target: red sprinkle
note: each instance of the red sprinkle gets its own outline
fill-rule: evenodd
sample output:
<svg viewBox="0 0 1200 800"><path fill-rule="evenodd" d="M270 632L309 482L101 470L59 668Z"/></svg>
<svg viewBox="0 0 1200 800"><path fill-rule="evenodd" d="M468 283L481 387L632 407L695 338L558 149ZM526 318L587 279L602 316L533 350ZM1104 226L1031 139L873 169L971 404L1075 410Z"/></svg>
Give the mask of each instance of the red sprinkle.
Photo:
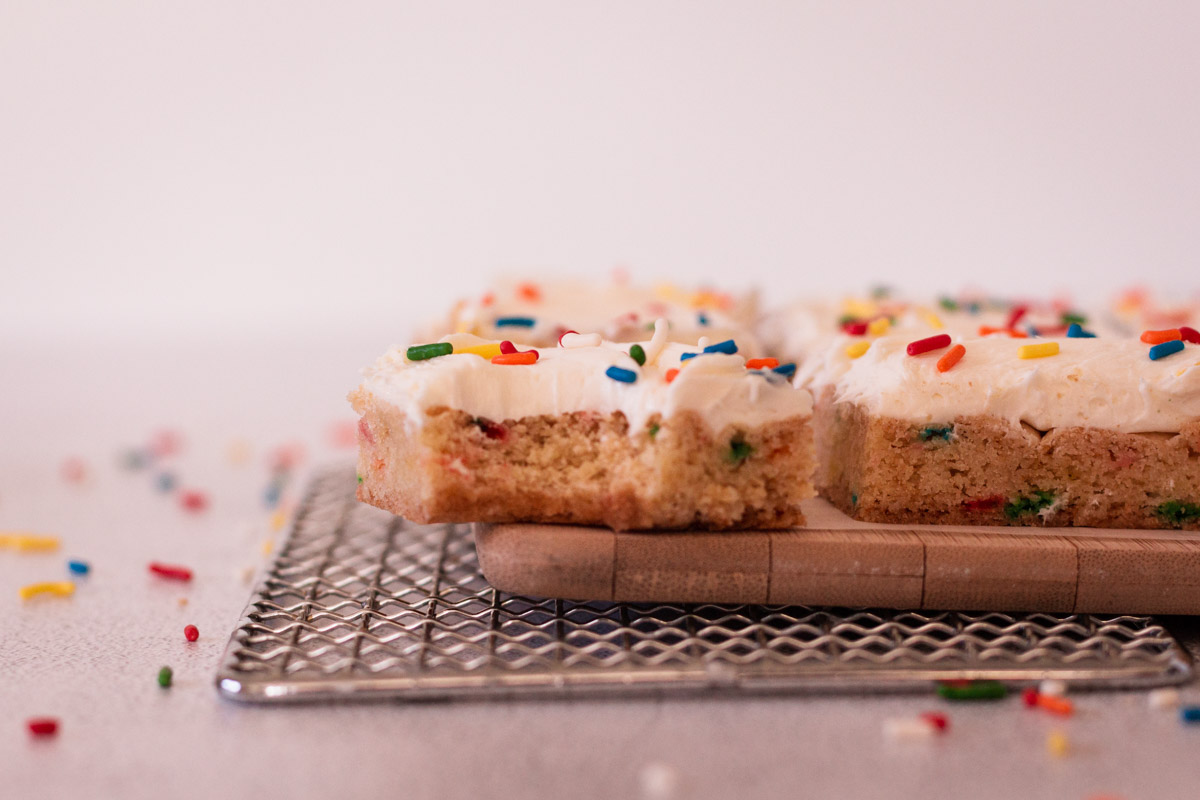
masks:
<svg viewBox="0 0 1200 800"><path fill-rule="evenodd" d="M513 354L518 352L516 347L510 340L503 340L500 344L500 348L501 354Z"/></svg>
<svg viewBox="0 0 1200 800"><path fill-rule="evenodd" d="M1188 343L1195 344L1200 344L1200 331L1188 326L1182 326L1177 330L1179 330L1182 340Z"/></svg>
<svg viewBox="0 0 1200 800"><path fill-rule="evenodd" d="M949 724L947 716L940 712L924 712L919 715L921 719L927 722L941 732L948 730Z"/></svg>
<svg viewBox="0 0 1200 800"><path fill-rule="evenodd" d="M26 724L31 734L35 736L53 736L57 734L59 722L54 718L44 717L46 718L33 718L28 720Z"/></svg>
<svg viewBox="0 0 1200 800"><path fill-rule="evenodd" d="M779 366L779 362L776 358L755 358L747 360L745 367L751 369L767 368L772 369Z"/></svg>
<svg viewBox="0 0 1200 800"><path fill-rule="evenodd" d="M994 510L1004 503L1005 497L1001 495L995 495L986 497L969 500L963 503L964 508L969 511L981 511Z"/></svg>
<svg viewBox="0 0 1200 800"><path fill-rule="evenodd" d="M1182 339L1182 329L1167 329L1165 330L1148 330L1143 332L1140 338L1142 342L1153 345L1175 340Z"/></svg>
<svg viewBox="0 0 1200 800"><path fill-rule="evenodd" d="M1029 708L1033 708L1037 706L1039 701L1039 693L1037 689L1033 687L1027 687L1022 691L1021 696L1024 705Z"/></svg>
<svg viewBox="0 0 1200 800"><path fill-rule="evenodd" d="M851 321L853 322L848 322L843 325L843 331L849 335L858 336L866 335L868 328L868 323L864 321Z"/></svg>
<svg viewBox="0 0 1200 800"><path fill-rule="evenodd" d="M955 366L961 359L965 353L965 347L960 344L956 344L952 348L939 358L936 367L939 373L946 372Z"/></svg>
<svg viewBox="0 0 1200 800"><path fill-rule="evenodd" d="M208 505L208 498L206 494L200 491L194 490L189 490L181 493L180 498L180 503L183 508L189 511L197 512L205 510Z"/></svg>
<svg viewBox="0 0 1200 800"><path fill-rule="evenodd" d="M912 342L907 345L906 351L909 356L915 356L950 346L951 342L951 338L949 334L940 334Z"/></svg>
<svg viewBox="0 0 1200 800"><path fill-rule="evenodd" d="M563 330L558 337L558 344L561 348L563 337L568 333L573 333L578 334L578 332L573 330ZM502 343L501 349L503 353L504 352Z"/></svg>
<svg viewBox="0 0 1200 800"><path fill-rule="evenodd" d="M1026 306L1022 305L1019 305L1012 308L1005 326L1006 329L1013 329L1016 325L1026 314L1028 310Z"/></svg>
<svg viewBox="0 0 1200 800"><path fill-rule="evenodd" d="M193 578L193 574L191 570L182 566L162 564L157 562L151 562L148 567L151 572L162 577L176 580L189 581Z"/></svg>
<svg viewBox="0 0 1200 800"><path fill-rule="evenodd" d="M184 631L185 639L189 642L194 642L198 640L199 636L199 632L196 626L190 624L185 626Z"/></svg>

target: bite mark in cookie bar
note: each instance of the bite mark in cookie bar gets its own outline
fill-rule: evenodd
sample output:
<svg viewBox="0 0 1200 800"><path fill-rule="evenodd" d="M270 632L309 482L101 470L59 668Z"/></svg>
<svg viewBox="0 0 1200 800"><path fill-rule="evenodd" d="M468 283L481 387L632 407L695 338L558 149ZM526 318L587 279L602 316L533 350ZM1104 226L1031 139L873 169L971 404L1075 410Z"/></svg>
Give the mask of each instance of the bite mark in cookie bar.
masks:
<svg viewBox="0 0 1200 800"><path fill-rule="evenodd" d="M804 523L799 502L812 495L811 397L790 385L777 366L749 370L732 341L692 348L666 343L663 324L652 340L629 346L564 336L562 347L538 350L532 363L510 365L470 353L481 344L472 336L449 337L454 353L417 363L405 360L394 350L368 371L363 385L350 396L359 414L359 498L419 522L546 522L607 525L616 529L685 528L787 528Z"/></svg>
<svg viewBox="0 0 1200 800"><path fill-rule="evenodd" d="M814 423L819 465L817 482L820 493L849 514L866 521L887 522L1121 527L1125 528L1200 527L1200 363L1189 360L1172 369L1152 359L1144 342L1077 338L1027 344L1000 338L967 340L958 364L944 373L930 362L939 352L906 355L902 338L875 340L866 354L853 359L836 345L823 366L802 377L817 393Z"/></svg>

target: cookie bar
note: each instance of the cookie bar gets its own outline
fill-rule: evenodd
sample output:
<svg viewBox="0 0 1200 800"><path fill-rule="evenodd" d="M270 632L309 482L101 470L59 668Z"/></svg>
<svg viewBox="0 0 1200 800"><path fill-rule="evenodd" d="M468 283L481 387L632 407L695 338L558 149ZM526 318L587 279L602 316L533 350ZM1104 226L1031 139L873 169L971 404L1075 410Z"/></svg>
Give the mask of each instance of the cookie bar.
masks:
<svg viewBox="0 0 1200 800"><path fill-rule="evenodd" d="M689 346L667 342L667 323L659 320L652 339L631 345L602 341L598 335L566 334L560 346L527 350L465 334L446 336L441 342L388 352L365 372L365 380L349 397L359 415L359 499L419 522L549 522L609 526L615 529L694 528L783 528L803 524L800 501L812 495L811 395L788 382L794 368L768 359L745 359L733 340Z"/></svg>

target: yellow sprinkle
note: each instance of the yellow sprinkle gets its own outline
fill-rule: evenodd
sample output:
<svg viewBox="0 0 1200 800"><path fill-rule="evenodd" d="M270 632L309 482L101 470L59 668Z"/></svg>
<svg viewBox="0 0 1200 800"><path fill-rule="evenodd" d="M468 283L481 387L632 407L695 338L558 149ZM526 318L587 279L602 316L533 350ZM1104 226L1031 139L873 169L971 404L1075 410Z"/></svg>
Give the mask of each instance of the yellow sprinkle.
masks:
<svg viewBox="0 0 1200 800"><path fill-rule="evenodd" d="M179 597L177 602L180 607L186 606L188 603L188 597Z"/></svg>
<svg viewBox="0 0 1200 800"><path fill-rule="evenodd" d="M870 346L870 341L858 341L847 346L845 351L848 357L852 359L857 359L866 353Z"/></svg>
<svg viewBox="0 0 1200 800"><path fill-rule="evenodd" d="M270 555L274 547L274 543L272 539L264 540L261 546L261 551L264 556Z"/></svg>
<svg viewBox="0 0 1200 800"><path fill-rule="evenodd" d="M923 312L923 317L928 325L935 330L942 330L945 326L939 316L931 311L925 310Z"/></svg>
<svg viewBox="0 0 1200 800"><path fill-rule="evenodd" d="M240 465L245 463L249 460L251 453L251 447L249 443L243 439L237 439L230 443L228 447L227 454L228 460L235 465Z"/></svg>
<svg viewBox="0 0 1200 800"><path fill-rule="evenodd" d="M476 355L490 361L494 356L501 354L500 343L491 343L489 344L477 345L465 347L455 347L452 353L457 354L463 353Z"/></svg>
<svg viewBox="0 0 1200 800"><path fill-rule="evenodd" d="M845 298L843 301L843 310L845 314L858 318L868 318L873 316L878 312L878 308L877 304L869 300L854 298Z"/></svg>
<svg viewBox="0 0 1200 800"><path fill-rule="evenodd" d="M283 528L287 520L287 513L282 509L275 511L270 520L270 527L273 532L276 532Z"/></svg>
<svg viewBox="0 0 1200 800"><path fill-rule="evenodd" d="M60 545L60 538L53 536L45 536L16 532L0 534L0 548L7 547L23 552L34 551L46 551L57 550Z"/></svg>
<svg viewBox="0 0 1200 800"><path fill-rule="evenodd" d="M654 290L655 294L659 299L669 301L676 301L680 296L681 292L674 284L668 283L661 283L656 285Z"/></svg>
<svg viewBox="0 0 1200 800"><path fill-rule="evenodd" d="M1029 359L1045 357L1056 355L1060 352L1059 342L1046 342L1042 343L1024 345L1019 348L1018 354L1021 359Z"/></svg>
<svg viewBox="0 0 1200 800"><path fill-rule="evenodd" d="M890 327L890 320L886 317L881 317L874 320L868 324L868 333L873 336L880 336L886 334Z"/></svg>
<svg viewBox="0 0 1200 800"><path fill-rule="evenodd" d="M58 596L69 596L73 594L75 589L74 583L69 581L62 581L60 582L46 582L27 585L19 589L19 594L22 600L27 600L39 594L52 594Z"/></svg>
<svg viewBox="0 0 1200 800"><path fill-rule="evenodd" d="M1060 731L1052 731L1047 735L1046 744L1047 750L1050 755L1057 758L1065 757L1069 751L1069 741L1066 735Z"/></svg>

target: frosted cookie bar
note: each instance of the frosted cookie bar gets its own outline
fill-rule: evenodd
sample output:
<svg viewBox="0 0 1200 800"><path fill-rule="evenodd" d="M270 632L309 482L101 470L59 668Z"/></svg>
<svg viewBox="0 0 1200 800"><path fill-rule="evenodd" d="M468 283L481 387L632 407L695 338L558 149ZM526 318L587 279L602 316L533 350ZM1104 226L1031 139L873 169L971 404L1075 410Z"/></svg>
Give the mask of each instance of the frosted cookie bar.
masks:
<svg viewBox="0 0 1200 800"><path fill-rule="evenodd" d="M468 333L492 340L510 340L518 344L546 347L554 346L563 332L599 333L606 341L635 342L648 338L656 319L667 319L670 341L695 343L703 335L714 341L734 338L746 351L757 352L759 348L752 332L758 320L758 301L754 293L733 294L708 288L688 289L665 283L654 287L638 286L622 280L594 281L556 279L552 280L499 280L481 294L457 303L448 318L436 321L419 332L426 338L435 339L450 333Z"/></svg>
<svg viewBox="0 0 1200 800"><path fill-rule="evenodd" d="M817 482L820 493L851 516L875 522L951 523L1120 527L1200 527L1200 350L1180 340L1180 331L1147 332L1143 339L1091 337L1076 325L1068 338L1014 339L1004 336L952 340L946 333L918 341L902 335L885 335L868 342L845 335L832 344L819 363L807 367L798 380L816 395L814 425L819 464Z"/></svg>
<svg viewBox="0 0 1200 800"><path fill-rule="evenodd" d="M604 341L596 334L565 334L559 347L526 349L465 334L446 336L441 342L390 351L365 371L365 380L349 397L359 415L359 499L419 522L551 522L609 526L615 529L686 528L782 528L803 524L800 501L812 495L811 395L789 383L794 367L766 359L745 359L733 340L689 346L667 342L667 325L659 320L652 339L628 345Z"/></svg>

